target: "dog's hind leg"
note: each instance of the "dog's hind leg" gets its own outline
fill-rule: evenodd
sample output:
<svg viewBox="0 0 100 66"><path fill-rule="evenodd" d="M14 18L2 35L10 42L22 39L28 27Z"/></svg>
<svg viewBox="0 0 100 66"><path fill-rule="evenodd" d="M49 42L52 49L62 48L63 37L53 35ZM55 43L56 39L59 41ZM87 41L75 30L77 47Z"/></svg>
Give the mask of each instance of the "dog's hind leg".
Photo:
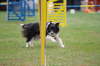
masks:
<svg viewBox="0 0 100 66"><path fill-rule="evenodd" d="M28 37L26 41L26 47L32 46L30 47L34 46L32 44L32 37Z"/></svg>
<svg viewBox="0 0 100 66"><path fill-rule="evenodd" d="M31 39L31 41L29 43L30 47L34 47L34 42L33 44L34 40L35 39Z"/></svg>

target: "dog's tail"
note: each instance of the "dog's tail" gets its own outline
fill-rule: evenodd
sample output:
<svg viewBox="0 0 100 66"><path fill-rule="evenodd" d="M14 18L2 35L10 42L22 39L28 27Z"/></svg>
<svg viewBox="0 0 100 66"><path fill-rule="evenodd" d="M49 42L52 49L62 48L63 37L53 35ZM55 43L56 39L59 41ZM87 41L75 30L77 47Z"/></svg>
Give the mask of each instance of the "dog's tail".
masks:
<svg viewBox="0 0 100 66"><path fill-rule="evenodd" d="M24 26L24 24L20 24L20 26Z"/></svg>

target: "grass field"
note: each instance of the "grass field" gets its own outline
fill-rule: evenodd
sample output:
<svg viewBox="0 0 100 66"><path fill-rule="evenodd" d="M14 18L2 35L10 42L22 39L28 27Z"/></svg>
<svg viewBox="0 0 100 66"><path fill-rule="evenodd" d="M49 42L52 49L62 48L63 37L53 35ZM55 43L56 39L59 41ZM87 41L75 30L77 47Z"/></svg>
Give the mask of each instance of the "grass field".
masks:
<svg viewBox="0 0 100 66"><path fill-rule="evenodd" d="M64 42L65 48L61 48L56 44L49 41L47 41L46 54L47 52L47 66L100 66L100 13L88 14L78 12L78 13L74 15L68 14L68 26L66 27L61 27L61 36ZM25 22L11 21L7 22L5 16L6 15L5 12L0 12L0 66L41 66L39 65L40 59L40 48L39 41L36 41L34 47L35 48L25 48L25 41L23 37L22 39L21 32L21 27L18 25L21 23L29 23L35 21L39 21L36 19L38 19L37 17L32 20L26 21Z"/></svg>

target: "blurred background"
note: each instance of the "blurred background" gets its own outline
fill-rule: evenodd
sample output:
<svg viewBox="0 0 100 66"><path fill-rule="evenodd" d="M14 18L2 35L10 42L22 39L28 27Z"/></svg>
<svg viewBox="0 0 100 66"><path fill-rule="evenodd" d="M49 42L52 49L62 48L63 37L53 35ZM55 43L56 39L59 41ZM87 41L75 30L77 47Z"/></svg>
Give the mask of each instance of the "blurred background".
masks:
<svg viewBox="0 0 100 66"><path fill-rule="evenodd" d="M67 17L64 18L67 19L67 25L64 27L60 26L60 36L64 42L65 48L60 48L58 44L50 41L47 41L46 50L46 58L47 66L100 66L100 0L66 0L67 2ZM0 0L0 66L40 66L40 42L38 41L34 41L34 48L26 48L25 45L25 40L22 36L21 32L22 28L21 28L20 24L25 23L23 24L30 23L39 22L39 12L38 8L39 8L38 0ZM64 12L62 9L59 13L60 8L55 8L56 11L50 11L51 14L56 13L58 10L58 15L61 13L61 15L65 15L65 13L62 14L61 12ZM57 0L56 3L61 3L64 1L62 0ZM53 3L51 3L47 4L51 7L54 6ZM84 7L80 5L82 5L90 5L91 7L86 6ZM63 19L63 17L59 17L59 19ZM56 7L59 7L63 4L60 5ZM51 10L53 10L52 7ZM57 17L56 19L58 19Z"/></svg>

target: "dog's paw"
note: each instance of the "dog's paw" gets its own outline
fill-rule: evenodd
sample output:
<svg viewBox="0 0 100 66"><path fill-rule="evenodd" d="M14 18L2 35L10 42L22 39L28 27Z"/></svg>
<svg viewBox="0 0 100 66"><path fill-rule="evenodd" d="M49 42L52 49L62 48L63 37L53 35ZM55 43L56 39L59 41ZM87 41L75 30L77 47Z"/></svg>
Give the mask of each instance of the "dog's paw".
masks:
<svg viewBox="0 0 100 66"><path fill-rule="evenodd" d="M26 45L26 49L27 48L30 46Z"/></svg>
<svg viewBox="0 0 100 66"><path fill-rule="evenodd" d="M61 48L64 48L66 46L62 45L61 44Z"/></svg>
<svg viewBox="0 0 100 66"><path fill-rule="evenodd" d="M29 46L27 42L26 44L26 48L30 47Z"/></svg>

